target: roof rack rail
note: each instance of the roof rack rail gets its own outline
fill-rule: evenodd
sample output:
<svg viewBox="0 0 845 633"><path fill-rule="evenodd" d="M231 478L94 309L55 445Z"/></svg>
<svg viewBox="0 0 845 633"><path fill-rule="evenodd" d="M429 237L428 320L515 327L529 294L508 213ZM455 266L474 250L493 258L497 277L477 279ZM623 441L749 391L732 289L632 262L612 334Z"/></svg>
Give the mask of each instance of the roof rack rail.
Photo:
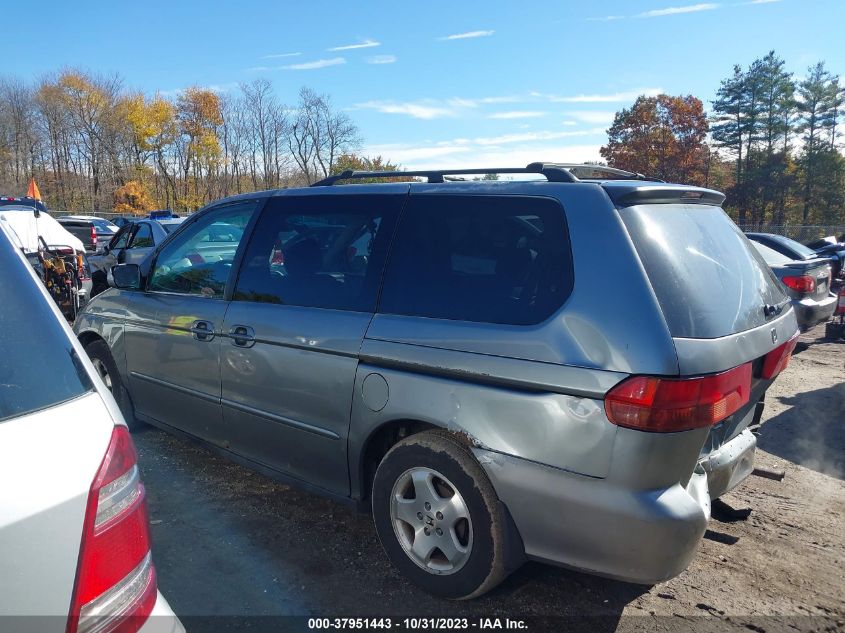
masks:
<svg viewBox="0 0 845 633"><path fill-rule="evenodd" d="M338 181L365 178L418 177L426 177L429 183L444 183L444 176L453 176L483 174L535 174L544 175L549 182L575 182L579 180L566 168L555 164L535 162L530 164L523 168L482 168L460 169L401 171L365 171L347 170L323 179L312 184L312 187L335 185Z"/></svg>
<svg viewBox="0 0 845 633"><path fill-rule="evenodd" d="M554 167L565 170L580 180L639 180L655 182L662 182L664 181L649 177L637 172L633 172L603 165L571 163L556 163L545 165L550 168Z"/></svg>

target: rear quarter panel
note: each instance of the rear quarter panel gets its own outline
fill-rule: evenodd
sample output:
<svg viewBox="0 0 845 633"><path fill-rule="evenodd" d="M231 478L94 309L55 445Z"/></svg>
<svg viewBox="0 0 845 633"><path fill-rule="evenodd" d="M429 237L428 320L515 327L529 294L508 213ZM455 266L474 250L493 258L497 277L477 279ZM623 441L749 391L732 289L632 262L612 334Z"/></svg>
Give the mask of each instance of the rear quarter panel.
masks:
<svg viewBox="0 0 845 633"><path fill-rule="evenodd" d="M104 456L115 423L99 393L92 392L69 402L0 423L0 529L0 616L17 615L62 616L42 618L31 630L64 632L76 572L85 510L90 487Z"/></svg>

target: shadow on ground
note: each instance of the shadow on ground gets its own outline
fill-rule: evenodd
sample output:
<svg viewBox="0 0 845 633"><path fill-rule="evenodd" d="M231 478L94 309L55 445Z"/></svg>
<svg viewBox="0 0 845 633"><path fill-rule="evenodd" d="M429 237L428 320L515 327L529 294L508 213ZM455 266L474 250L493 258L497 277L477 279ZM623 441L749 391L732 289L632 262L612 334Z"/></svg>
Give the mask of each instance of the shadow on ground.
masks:
<svg viewBox="0 0 845 633"><path fill-rule="evenodd" d="M488 595L470 602L452 602L434 598L406 582L388 563L369 517L345 506L278 483L231 462L195 444L150 428L133 433L148 496L153 535L153 551L161 590L180 617L188 616L191 630L286 630L277 616L290 615L342 616L513 617L566 616L566 630L601 632L616 630L624 606L649 589L529 562Z"/></svg>
<svg viewBox="0 0 845 633"><path fill-rule="evenodd" d="M808 391L792 396L779 398L779 402L790 408L766 421L761 428L757 439L759 448L792 462L840 479L845 479L845 382L830 387Z"/></svg>

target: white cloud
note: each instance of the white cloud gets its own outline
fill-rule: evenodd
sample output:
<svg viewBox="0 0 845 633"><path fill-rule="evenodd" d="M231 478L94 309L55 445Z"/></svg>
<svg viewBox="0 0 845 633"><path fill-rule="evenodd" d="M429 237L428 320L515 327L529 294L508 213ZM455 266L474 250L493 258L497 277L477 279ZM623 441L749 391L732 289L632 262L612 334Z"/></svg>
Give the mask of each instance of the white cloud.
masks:
<svg viewBox="0 0 845 633"><path fill-rule="evenodd" d="M635 17L647 18L698 12L718 9L721 5L717 3L701 3L697 4L675 7L668 7L664 9L659 9L647 11L639 14Z"/></svg>
<svg viewBox="0 0 845 633"><path fill-rule="evenodd" d="M479 137L472 140L474 144L482 146L495 146L519 143L523 143L529 141L548 141L571 137L590 136L603 133L604 130L588 129L590 130L568 131L546 131L530 132L506 134L492 137Z"/></svg>
<svg viewBox="0 0 845 633"><path fill-rule="evenodd" d="M272 54L266 55L261 57L261 59L273 59L286 58L300 56L303 54L300 52L291 52L289 53L276 54Z"/></svg>
<svg viewBox="0 0 845 633"><path fill-rule="evenodd" d="M779 2L782 0L752 0L749 2L744 3L747 4L753 4L751 5L760 4L767 4Z"/></svg>
<svg viewBox="0 0 845 633"><path fill-rule="evenodd" d="M399 162L404 166L416 161L439 158L458 153L470 151L468 146L461 144L450 145L444 144L439 144L432 146L416 145L384 144L371 146L366 149L366 155L373 155L390 156L390 161Z"/></svg>
<svg viewBox="0 0 845 633"><path fill-rule="evenodd" d="M315 69L344 64L347 62L342 56L329 59L324 59L298 64L289 65L281 67L282 69L293 70L306 70Z"/></svg>
<svg viewBox="0 0 845 633"><path fill-rule="evenodd" d="M625 18L625 16L617 15L609 15L602 17L589 17L585 19L588 21L612 21L621 20Z"/></svg>
<svg viewBox="0 0 845 633"><path fill-rule="evenodd" d="M544 98L553 103L612 103L633 101L642 94L649 97L658 95L662 93L663 89L659 87L652 87L605 94L583 94L571 96L561 96L532 92L532 96Z"/></svg>
<svg viewBox="0 0 845 633"><path fill-rule="evenodd" d="M501 96L485 97L477 100L481 103L489 104L504 103L516 103L524 101L525 98L523 96L515 95L505 95Z"/></svg>
<svg viewBox="0 0 845 633"><path fill-rule="evenodd" d="M448 35L438 39L445 41L451 40L470 39L475 38L492 36L495 32L494 30L475 30L477 31L472 31Z"/></svg>
<svg viewBox="0 0 845 633"><path fill-rule="evenodd" d="M481 165L507 166L521 166L539 160L551 162L581 162L600 159L599 149L604 139L604 128L591 128L580 130L556 130L528 131L470 138L463 137L439 141L427 140L416 143L395 143L369 146L365 148L365 154L384 156L408 169L445 168L469 168ZM565 139L597 140L594 144L567 145Z"/></svg>
<svg viewBox="0 0 845 633"><path fill-rule="evenodd" d="M374 64L378 65L395 63L397 61L397 57L394 55L377 55L369 57L364 61L369 64Z"/></svg>
<svg viewBox="0 0 845 633"><path fill-rule="evenodd" d="M328 51L339 51L359 49L377 47L381 45L381 43L370 39L367 39L362 42L346 45L338 46L326 49Z"/></svg>
<svg viewBox="0 0 845 633"><path fill-rule="evenodd" d="M580 122L598 125L611 124L616 113L612 111L579 110L581 111L569 111L564 114Z"/></svg>
<svg viewBox="0 0 845 633"><path fill-rule="evenodd" d="M405 169L459 169L483 166L520 167L536 161L547 162L567 162L578 163L601 160L598 144L562 145L527 142L523 145L504 148L490 147L474 147L466 145L447 145L435 147L395 146L388 145L367 147L364 153L368 155L382 155L392 161L400 163Z"/></svg>
<svg viewBox="0 0 845 633"><path fill-rule="evenodd" d="M222 84L212 84L207 86L207 90L208 89L216 93L224 93L232 90L238 86L238 82L229 82Z"/></svg>
<svg viewBox="0 0 845 633"><path fill-rule="evenodd" d="M246 69L247 72L264 72L268 71L273 70L273 68L268 66L255 66Z"/></svg>
<svg viewBox="0 0 845 633"><path fill-rule="evenodd" d="M428 120L432 119L457 116L457 113L454 108L446 107L440 105L436 102L424 101L426 102L401 102L379 101L369 101L361 103L355 105L355 108L370 109L387 114L403 114L415 118Z"/></svg>
<svg viewBox="0 0 845 633"><path fill-rule="evenodd" d="M541 111L507 111L505 112L498 112L488 115L488 119L520 119L541 117L547 115L548 113Z"/></svg>

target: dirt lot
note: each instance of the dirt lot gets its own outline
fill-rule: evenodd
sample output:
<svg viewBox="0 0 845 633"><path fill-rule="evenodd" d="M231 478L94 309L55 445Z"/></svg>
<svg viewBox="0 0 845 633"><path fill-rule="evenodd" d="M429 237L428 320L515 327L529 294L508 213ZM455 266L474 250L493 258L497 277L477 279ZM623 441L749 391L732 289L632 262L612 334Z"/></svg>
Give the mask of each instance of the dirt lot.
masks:
<svg viewBox="0 0 845 633"><path fill-rule="evenodd" d="M134 434L149 495L159 586L190 630L286 629L283 620L252 617L284 615L369 616L564 617L549 621L529 620L530 630L756 630L845 630L845 343L822 342L823 327L804 335L797 354L768 395L756 465L787 472L783 483L754 476L724 499L733 507L753 509L747 521L715 517L691 567L677 578L653 587L636 586L537 564L527 564L491 594L466 604L437 600L411 586L390 567L367 516L253 473L195 445L150 428Z"/></svg>

